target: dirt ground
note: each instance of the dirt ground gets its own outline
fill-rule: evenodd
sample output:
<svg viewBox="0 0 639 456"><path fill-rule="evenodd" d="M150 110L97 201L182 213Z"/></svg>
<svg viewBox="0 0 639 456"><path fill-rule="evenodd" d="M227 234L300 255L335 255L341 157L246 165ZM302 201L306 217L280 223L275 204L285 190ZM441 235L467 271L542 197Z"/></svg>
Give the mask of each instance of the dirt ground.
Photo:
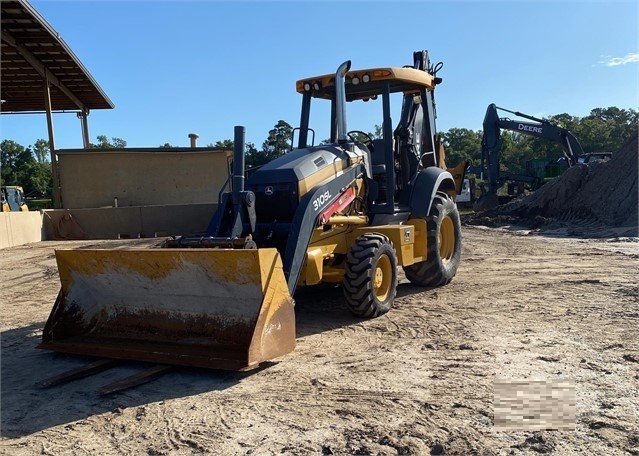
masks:
<svg viewBox="0 0 639 456"><path fill-rule="evenodd" d="M14 455L52 455L323 454L431 454L488 455L557 454L639 455L639 320L638 279L639 239L631 238L588 239L537 235L528 231L464 226L463 256L457 276L449 286L426 290L410 285L402 274L395 306L386 316L364 321L350 316L336 288L308 289L296 294L297 350L250 373L178 369L150 383L103 398L97 391L102 385L140 370L144 365L126 365L71 383L44 390L34 383L59 372L86 364L90 359L42 351L35 348L59 287L53 249L97 243L88 241L48 242L0 250L2 272L1 430L0 453ZM544 380L573 382L576 400L574 430L506 431L494 428L494 385L505 380ZM150 241L97 241L100 246L125 247Z"/></svg>

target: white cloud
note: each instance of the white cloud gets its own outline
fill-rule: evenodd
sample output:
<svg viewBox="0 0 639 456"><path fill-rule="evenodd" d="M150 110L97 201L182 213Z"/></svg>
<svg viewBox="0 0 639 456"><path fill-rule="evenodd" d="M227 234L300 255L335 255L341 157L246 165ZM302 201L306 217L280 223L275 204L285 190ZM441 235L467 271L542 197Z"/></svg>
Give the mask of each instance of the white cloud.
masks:
<svg viewBox="0 0 639 456"><path fill-rule="evenodd" d="M632 63L639 63L639 53L629 53L623 57L610 57L605 61L601 63L609 67L617 66Z"/></svg>

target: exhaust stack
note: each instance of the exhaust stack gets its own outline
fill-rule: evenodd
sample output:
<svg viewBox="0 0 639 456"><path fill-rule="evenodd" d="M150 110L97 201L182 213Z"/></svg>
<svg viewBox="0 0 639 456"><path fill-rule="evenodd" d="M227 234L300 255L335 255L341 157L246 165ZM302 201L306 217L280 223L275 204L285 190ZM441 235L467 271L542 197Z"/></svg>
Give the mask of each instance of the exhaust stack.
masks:
<svg viewBox="0 0 639 456"><path fill-rule="evenodd" d="M341 64L336 71L335 79L336 101L336 107L337 133L339 143L347 142L348 139L347 134L347 126L345 108L346 104L345 87L345 75L350 69L351 65L351 61L349 60Z"/></svg>
<svg viewBox="0 0 639 456"><path fill-rule="evenodd" d="M240 195L244 190L245 176L244 178L245 158L244 152L245 146L245 127L241 126L234 126L234 142L233 165L233 169L232 186L234 203L239 203L240 199Z"/></svg>

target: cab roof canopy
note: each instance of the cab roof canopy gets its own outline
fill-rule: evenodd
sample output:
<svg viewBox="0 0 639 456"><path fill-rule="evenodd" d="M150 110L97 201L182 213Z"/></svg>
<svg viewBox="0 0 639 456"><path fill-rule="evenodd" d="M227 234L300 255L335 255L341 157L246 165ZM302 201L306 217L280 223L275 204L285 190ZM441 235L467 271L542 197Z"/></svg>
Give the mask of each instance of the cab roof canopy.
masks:
<svg viewBox="0 0 639 456"><path fill-rule="evenodd" d="M385 82L389 83L390 93L402 92L407 93L418 92L423 88L427 90L433 90L435 86L435 78L430 74L424 71L410 67L389 67L387 68L378 68L349 71L345 77L345 84L346 100L350 101L373 98L383 93ZM299 80L296 84L296 90L300 93L310 91L314 98L335 99L334 74L328 74Z"/></svg>
<svg viewBox="0 0 639 456"><path fill-rule="evenodd" d="M0 66L1 90L0 94L2 100L0 109L1 113L44 112L48 109L45 97L45 80L49 82L51 97L51 111L71 110L87 112L91 109L111 109L115 106L56 31L37 12L26 0L1 0L1 61Z"/></svg>

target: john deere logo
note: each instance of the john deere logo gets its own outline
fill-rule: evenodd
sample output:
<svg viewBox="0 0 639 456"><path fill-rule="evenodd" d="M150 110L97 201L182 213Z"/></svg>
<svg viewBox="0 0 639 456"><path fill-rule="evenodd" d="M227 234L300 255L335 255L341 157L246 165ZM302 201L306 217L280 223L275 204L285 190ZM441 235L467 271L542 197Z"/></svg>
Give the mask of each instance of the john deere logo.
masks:
<svg viewBox="0 0 639 456"><path fill-rule="evenodd" d="M269 196L273 195L274 191L274 190L272 186L269 186L265 187L265 195Z"/></svg>

